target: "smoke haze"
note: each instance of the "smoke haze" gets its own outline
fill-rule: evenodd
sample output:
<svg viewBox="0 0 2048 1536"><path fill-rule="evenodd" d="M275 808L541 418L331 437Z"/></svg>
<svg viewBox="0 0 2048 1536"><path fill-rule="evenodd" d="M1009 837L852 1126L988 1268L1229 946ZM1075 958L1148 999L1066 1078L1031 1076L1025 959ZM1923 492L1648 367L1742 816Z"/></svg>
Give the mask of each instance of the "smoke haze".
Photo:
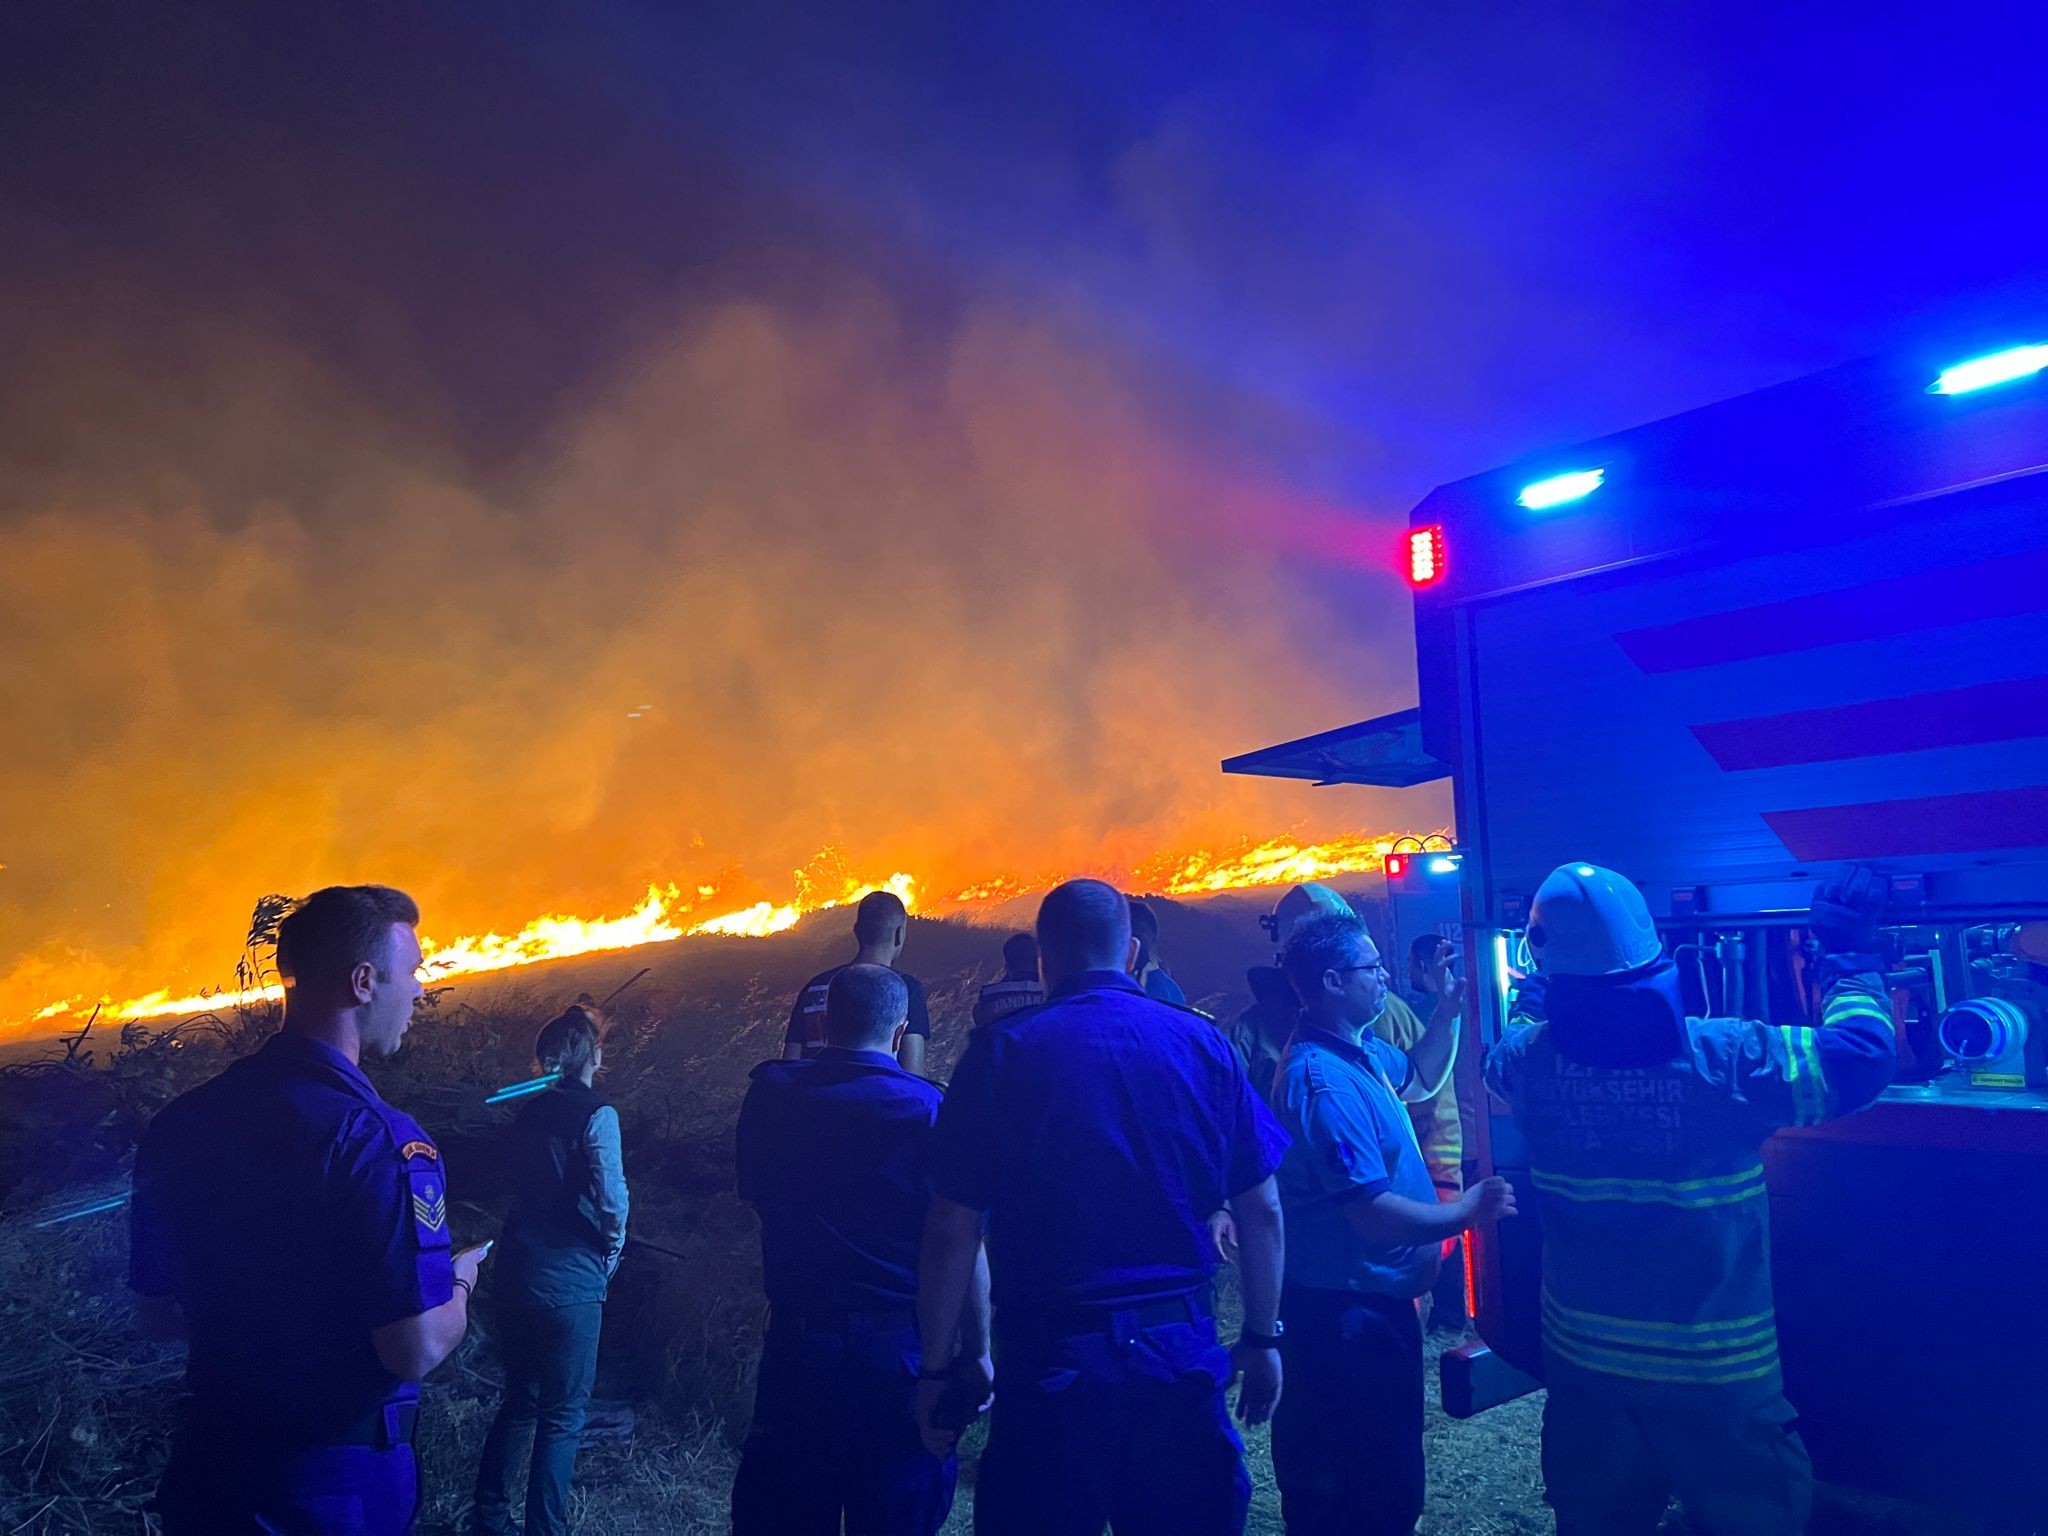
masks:
<svg viewBox="0 0 2048 1536"><path fill-rule="evenodd" d="M1224 778L1218 757L1411 702L1408 602L1388 558L1405 510L1439 481L1886 346L1915 345L2036 304L2040 158L2011 151L2048 140L2039 14L1997 5L1965 20L1736 4L1681 18L1654 8L1368 7L1345 19L1222 8L746 4L297 8L24 0L0 24L0 1026L57 999L223 982L255 896L362 878L406 885L442 939L556 912L616 916L668 881L729 907L792 894L792 872L836 848L832 879L914 874L928 898L988 877L1113 868L1295 829L1311 835L1442 824L1443 800Z"/></svg>

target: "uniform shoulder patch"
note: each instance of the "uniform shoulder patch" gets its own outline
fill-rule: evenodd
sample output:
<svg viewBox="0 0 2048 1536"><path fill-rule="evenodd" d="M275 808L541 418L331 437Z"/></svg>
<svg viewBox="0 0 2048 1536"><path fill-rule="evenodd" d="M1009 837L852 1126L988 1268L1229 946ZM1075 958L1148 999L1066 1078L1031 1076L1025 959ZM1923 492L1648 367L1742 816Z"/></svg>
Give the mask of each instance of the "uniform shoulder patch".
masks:
<svg viewBox="0 0 2048 1536"><path fill-rule="evenodd" d="M411 1193L411 1205L415 1221L422 1234L439 1234L445 1230L447 1223L446 1197L437 1186L432 1184L421 1185L416 1182Z"/></svg>
<svg viewBox="0 0 2048 1536"><path fill-rule="evenodd" d="M408 1161L415 1156L421 1156L438 1161L440 1155L437 1148L429 1141L417 1139L406 1142L400 1149L399 1155L402 1161Z"/></svg>

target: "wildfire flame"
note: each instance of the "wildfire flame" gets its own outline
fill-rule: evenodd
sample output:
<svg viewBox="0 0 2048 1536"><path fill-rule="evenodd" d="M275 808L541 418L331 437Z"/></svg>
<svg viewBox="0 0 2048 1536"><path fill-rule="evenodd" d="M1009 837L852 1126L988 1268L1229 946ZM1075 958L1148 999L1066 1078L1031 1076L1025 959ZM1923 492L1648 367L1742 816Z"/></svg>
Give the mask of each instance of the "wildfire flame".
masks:
<svg viewBox="0 0 2048 1536"><path fill-rule="evenodd" d="M919 910L919 881L900 871L879 882L855 879L836 850L826 849L795 875L796 895L784 904L762 900L735 910L699 915L721 892L717 884L699 884L688 892L674 884L650 886L637 907L620 917L585 919L562 914L541 915L510 936L490 932L441 943L423 936L423 976L434 982L600 952L620 951L691 936L765 937L788 930L806 916L848 904L870 889L890 890L912 911ZM1221 853L1206 851L1150 862L1116 883L1183 896L1321 880L1378 871L1396 842L1388 836L1362 836L1310 844L1279 838ZM115 1021L176 1017L283 998L280 985L175 996L162 989L126 1001L101 1000L101 1017ZM998 875L958 889L940 903L949 910L969 909L1048 888L1060 878ZM88 1000L73 996L39 1009L29 1019L38 1022L85 1013Z"/></svg>
<svg viewBox="0 0 2048 1536"><path fill-rule="evenodd" d="M1205 852L1187 856L1155 876L1161 889L1169 895L1193 895L1247 888L1321 881L1352 874L1377 872L1394 848L1396 839L1364 837L1305 845L1281 838L1249 846L1225 857Z"/></svg>

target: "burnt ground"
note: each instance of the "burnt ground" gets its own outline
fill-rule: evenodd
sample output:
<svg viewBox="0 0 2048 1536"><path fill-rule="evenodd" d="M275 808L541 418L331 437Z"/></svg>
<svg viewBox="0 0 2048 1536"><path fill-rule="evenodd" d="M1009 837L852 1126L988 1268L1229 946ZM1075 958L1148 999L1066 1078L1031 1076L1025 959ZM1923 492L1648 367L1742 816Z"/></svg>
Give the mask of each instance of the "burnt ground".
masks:
<svg viewBox="0 0 2048 1536"><path fill-rule="evenodd" d="M721 1532L763 1319L754 1220L731 1193L731 1125L751 1065L778 1052L789 997L812 971L842 956L842 935L813 924L777 942L722 941L519 973L444 996L422 1016L399 1057L371 1069L382 1090L435 1133L447 1159L458 1243L493 1232L503 1209L499 1135L511 1112L481 1104L489 1089L527 1076L533 1028L582 988L602 994L651 958L655 972L619 1004L603 1086L621 1107L637 1236L667 1249L630 1248L608 1306L598 1397L630 1414L630 1434L592 1442L579 1465L575 1527L589 1536L659 1532L690 1536ZM125 1292L126 1227L116 1211L38 1229L36 1222L122 1190L135 1137L157 1107L260 1040L275 1021L264 1012L87 1042L71 1063L10 1061L0 1072L0 1536L141 1531L175 1415L181 1355L135 1335ZM1429 1536L1512 1536L1549 1530L1537 1465L1539 1396L1458 1423L1429 1411ZM428 1385L419 1446L426 1479L424 1536L465 1533L470 1476L497 1394L487 1265L476 1327ZM934 1072L943 1077L961 1043L973 988L999 944L1002 932L920 921L907 963L928 982L935 1025ZM1250 902L1169 914L1168 938L1191 997L1226 1012L1243 966L1260 958ZM1815 1527L1829 1536L1958 1536L1968 1528L1830 1508ZM1281 1531L1263 1429L1248 1435L1255 1533ZM977 1443L970 1437L952 1532L967 1532Z"/></svg>

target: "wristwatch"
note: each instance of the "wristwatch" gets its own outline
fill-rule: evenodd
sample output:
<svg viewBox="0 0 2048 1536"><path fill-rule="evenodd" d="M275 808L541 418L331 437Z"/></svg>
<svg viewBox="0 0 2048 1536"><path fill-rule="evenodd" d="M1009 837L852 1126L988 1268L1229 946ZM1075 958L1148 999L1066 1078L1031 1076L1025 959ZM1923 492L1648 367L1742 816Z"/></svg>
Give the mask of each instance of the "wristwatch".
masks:
<svg viewBox="0 0 2048 1536"><path fill-rule="evenodd" d="M1271 1334L1262 1334L1249 1329L1241 1330L1238 1341L1239 1345L1264 1350L1273 1350L1278 1349L1285 1331L1284 1321L1276 1319Z"/></svg>

